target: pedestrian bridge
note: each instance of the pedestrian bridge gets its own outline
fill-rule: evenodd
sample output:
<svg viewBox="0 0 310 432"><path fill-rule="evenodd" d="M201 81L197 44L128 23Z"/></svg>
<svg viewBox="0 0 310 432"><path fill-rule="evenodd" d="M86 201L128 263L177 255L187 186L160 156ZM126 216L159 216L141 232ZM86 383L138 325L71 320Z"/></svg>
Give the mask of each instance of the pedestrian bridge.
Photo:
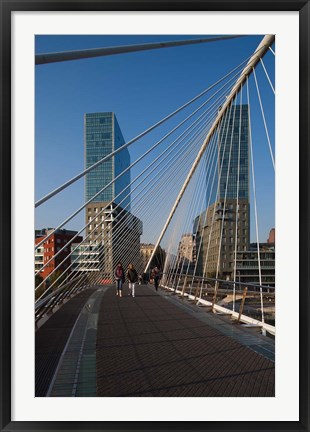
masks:
<svg viewBox="0 0 310 432"><path fill-rule="evenodd" d="M92 156L90 165L36 201L35 209L44 204L53 206L51 200L66 190L68 216L54 227L39 233L35 241L36 265L35 308L36 334L36 397L124 396L274 396L274 376L275 250L260 232L269 210L273 214L275 157L274 152L274 66L275 62L274 35L265 35L254 51L244 52L241 63L228 64L216 81L207 77L204 89L167 115L164 104L157 121L123 144L102 155ZM151 281L151 270L156 264L162 273L161 286L158 293L150 283L138 285L135 299L128 296L126 284L123 298L116 297L114 284L114 268L119 261L125 269L132 263L143 280ZM97 175L101 182L91 197L84 201L81 192L81 205L69 207L71 194L69 187L91 174ZM124 156L124 164L108 184L102 176L102 170ZM54 236L61 231L67 231L83 210L86 220L64 241ZM63 61L71 59L72 52L59 56L36 57L36 63L41 69L42 60ZM98 198L113 185L115 191L112 201L105 202ZM155 48L147 45L118 48L118 53ZM218 37L179 43L217 43ZM274 216L270 215L269 230L274 224ZM111 48L99 54L111 55ZM266 183L271 194L266 198ZM100 137L97 147L104 146ZM232 36L219 38L224 42ZM131 160L126 154L132 149Z"/></svg>
<svg viewBox="0 0 310 432"><path fill-rule="evenodd" d="M128 284L124 284L122 299L116 296L115 285L100 285L88 287L43 313L37 322L36 341L36 397L102 397L106 396L143 397L192 397L196 396L211 397L271 397L275 395L275 346L273 337L263 336L255 326L248 327L238 323L226 314L212 313L211 308L194 303L170 290L160 288L157 292L151 284L137 285L135 298L129 297Z"/></svg>

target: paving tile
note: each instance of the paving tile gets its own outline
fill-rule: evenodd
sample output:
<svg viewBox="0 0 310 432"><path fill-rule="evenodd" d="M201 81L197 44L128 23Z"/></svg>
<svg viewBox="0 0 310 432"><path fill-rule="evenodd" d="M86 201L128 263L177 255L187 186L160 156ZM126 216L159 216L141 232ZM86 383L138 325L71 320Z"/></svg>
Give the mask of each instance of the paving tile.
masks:
<svg viewBox="0 0 310 432"><path fill-rule="evenodd" d="M104 397L106 391L117 395L116 386L120 389L118 394L134 394L158 397L174 396L186 397L201 396L208 397L220 396L237 397L274 395L274 363L245 346L233 338L226 335L191 315L185 310L168 301L163 296L157 295L146 286L140 289L140 297L136 297L134 302L119 302L119 326L123 330L124 322L131 345L116 348L113 354L103 348L97 360L98 373L109 377L108 386L99 385L98 394ZM97 336L104 341L104 331L109 327L99 326L101 333ZM116 357L123 358L126 365L120 361L113 362ZM101 314L109 306L102 304ZM225 326L230 325L220 320L219 325ZM132 374L135 374L135 384L133 389ZM140 389L136 380L143 380ZM117 384L113 387L113 378ZM118 325L114 320L113 325Z"/></svg>
<svg viewBox="0 0 310 432"><path fill-rule="evenodd" d="M137 396L141 393L145 393L148 392L150 387L148 382L143 371L139 370L129 371L120 373L116 373L109 376L101 377L99 381L97 381L97 392L102 396L119 396Z"/></svg>
<svg viewBox="0 0 310 432"><path fill-rule="evenodd" d="M105 293L100 306L97 333L89 331L84 345L83 362L78 378L79 388L76 396L93 397L94 387L99 397L113 396L140 397L271 397L275 395L275 362L245 345L255 344L259 347L264 345L264 340L245 331L241 335L231 323L189 304L184 300L159 292L155 292L152 287L142 285L137 288L135 299L126 295L128 288L123 289L124 297L120 298L115 295L115 287L109 288ZM38 330L36 337L36 395L43 395L57 366L61 353L83 303L93 291L84 294L70 305L71 300ZM78 331L77 339L72 341L62 370L63 374L57 384L57 391L65 396L68 391L65 381L71 377L76 369L76 349L80 344ZM94 342L96 336L96 374L92 360L92 352L89 348Z"/></svg>

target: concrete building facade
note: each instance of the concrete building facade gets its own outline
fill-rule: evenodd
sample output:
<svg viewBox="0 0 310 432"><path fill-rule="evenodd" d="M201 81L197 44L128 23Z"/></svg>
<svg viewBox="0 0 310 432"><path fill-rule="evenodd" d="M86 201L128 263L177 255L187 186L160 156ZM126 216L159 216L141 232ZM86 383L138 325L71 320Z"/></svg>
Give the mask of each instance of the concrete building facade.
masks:
<svg viewBox="0 0 310 432"><path fill-rule="evenodd" d="M180 259L184 259L188 262L193 262L195 258L195 238L193 234L191 233L187 233L182 235L181 240L179 243L178 252L178 256Z"/></svg>
<svg viewBox="0 0 310 432"><path fill-rule="evenodd" d="M147 243L141 243L140 248L140 254L143 267L144 269L147 264L154 250L155 246L155 245L151 243L145 244Z"/></svg>

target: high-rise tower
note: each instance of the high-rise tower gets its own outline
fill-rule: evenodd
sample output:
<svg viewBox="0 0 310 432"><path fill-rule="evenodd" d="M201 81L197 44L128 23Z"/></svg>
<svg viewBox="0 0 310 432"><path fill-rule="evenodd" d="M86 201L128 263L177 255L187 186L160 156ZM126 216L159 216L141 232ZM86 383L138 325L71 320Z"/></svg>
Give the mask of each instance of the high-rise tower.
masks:
<svg viewBox="0 0 310 432"><path fill-rule="evenodd" d="M234 105L231 109L229 119L224 119L219 130L219 142L218 172L220 178L219 199L244 199L249 200L249 166L248 162L249 154L249 150L248 105Z"/></svg>
<svg viewBox="0 0 310 432"><path fill-rule="evenodd" d="M195 229L196 235L196 247L199 251L197 269L200 274L213 277L217 274L221 278L229 278L233 276L235 261L235 252L248 250L249 246L249 154L249 128L248 105L232 105L230 112L224 118L218 132L218 160L217 167L219 188L215 202L208 207L205 212L196 218Z"/></svg>
<svg viewBox="0 0 310 432"><path fill-rule="evenodd" d="M121 193L130 183L130 169L118 178L117 177L124 169L129 167L130 163L130 157L128 149L124 149L113 157L103 163L93 170L86 174L85 189L85 201L92 200L92 202L114 202L129 210L130 200L130 188L127 188L125 192ZM89 167L107 155L121 147L125 142L120 128L114 113L110 112L96 113L85 114L84 124L85 138L85 168ZM109 184L107 188L96 197L94 197L100 190ZM110 184L115 177L116 179L114 183Z"/></svg>
<svg viewBox="0 0 310 432"><path fill-rule="evenodd" d="M140 253L140 236L142 232L142 225L140 220L130 213L130 157L127 147L86 174L85 179L85 201L87 202L85 219L87 224L85 244L99 245L101 249L99 267L102 274L102 280L111 280L116 261L121 260L125 265L127 260L134 262ZM111 112L89 113L84 116L85 169L121 147L125 142L115 114Z"/></svg>

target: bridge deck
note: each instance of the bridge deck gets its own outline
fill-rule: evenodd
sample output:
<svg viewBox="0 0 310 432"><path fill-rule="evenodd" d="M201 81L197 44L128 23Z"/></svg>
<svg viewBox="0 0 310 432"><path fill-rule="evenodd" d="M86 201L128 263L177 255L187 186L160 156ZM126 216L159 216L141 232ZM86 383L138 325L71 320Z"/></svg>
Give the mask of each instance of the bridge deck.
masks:
<svg viewBox="0 0 310 432"><path fill-rule="evenodd" d="M136 286L136 298L129 297L125 286L122 299L116 296L114 287L101 287L96 290L87 290L66 304L58 311L37 331L36 338L37 369L36 378L36 396L177 396L242 397L255 396L275 396L274 341L253 332L230 323L227 317L218 316L178 299L164 291L156 292L152 286Z"/></svg>

